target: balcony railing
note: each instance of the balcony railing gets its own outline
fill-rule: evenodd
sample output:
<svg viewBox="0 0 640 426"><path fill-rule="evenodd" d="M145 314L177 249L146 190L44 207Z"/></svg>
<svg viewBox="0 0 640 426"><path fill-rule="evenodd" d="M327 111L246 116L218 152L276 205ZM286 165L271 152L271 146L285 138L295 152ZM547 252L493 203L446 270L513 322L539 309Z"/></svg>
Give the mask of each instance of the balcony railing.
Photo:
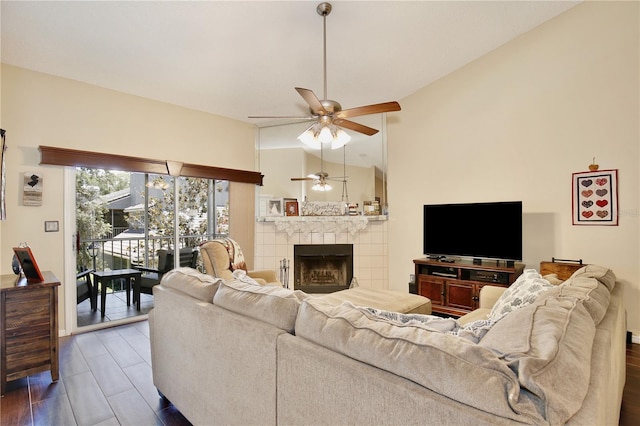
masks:
<svg viewBox="0 0 640 426"><path fill-rule="evenodd" d="M154 268L158 268L158 258L157 253L159 249L175 249L174 238L167 236L150 236L145 239L144 235L135 236L135 234L121 232L114 238L86 239L80 240L80 249L86 251L91 261L91 265L81 265L87 268L92 268L96 270L105 270L124 269L137 266L142 266ZM206 235L196 235L180 236L178 242L178 249L186 247L197 247L200 243L211 239L220 238L227 235L208 234Z"/></svg>

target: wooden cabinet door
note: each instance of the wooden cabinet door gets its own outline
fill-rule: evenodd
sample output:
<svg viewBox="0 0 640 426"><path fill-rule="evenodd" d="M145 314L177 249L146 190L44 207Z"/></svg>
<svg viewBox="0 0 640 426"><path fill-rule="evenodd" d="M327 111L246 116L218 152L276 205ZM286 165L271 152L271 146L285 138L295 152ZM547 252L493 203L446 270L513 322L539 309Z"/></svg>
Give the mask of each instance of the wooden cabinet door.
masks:
<svg viewBox="0 0 640 426"><path fill-rule="evenodd" d="M475 285L466 283L449 281L447 284L447 304L449 307L458 309L471 310L475 309Z"/></svg>
<svg viewBox="0 0 640 426"><path fill-rule="evenodd" d="M430 276L418 275L418 282L419 294L430 299L433 307L433 305L439 305L441 306L445 304L445 280L437 278Z"/></svg>

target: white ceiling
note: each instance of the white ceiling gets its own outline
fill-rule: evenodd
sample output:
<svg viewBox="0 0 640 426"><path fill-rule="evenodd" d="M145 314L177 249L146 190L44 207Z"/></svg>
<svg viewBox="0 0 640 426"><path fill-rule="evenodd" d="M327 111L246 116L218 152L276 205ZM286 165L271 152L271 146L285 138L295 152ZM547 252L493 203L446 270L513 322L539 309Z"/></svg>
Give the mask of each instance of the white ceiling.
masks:
<svg viewBox="0 0 640 426"><path fill-rule="evenodd" d="M316 12L317 1L101 1L3 1L1 5L1 58L4 63L84 82L119 91L250 122L248 115L304 115L307 110L304 102L294 90L295 86L312 89L319 97L323 98L322 43L322 19ZM374 103L399 100L574 6L580 2L546 1L332 1L333 10L327 19L328 97L341 103L344 109Z"/></svg>

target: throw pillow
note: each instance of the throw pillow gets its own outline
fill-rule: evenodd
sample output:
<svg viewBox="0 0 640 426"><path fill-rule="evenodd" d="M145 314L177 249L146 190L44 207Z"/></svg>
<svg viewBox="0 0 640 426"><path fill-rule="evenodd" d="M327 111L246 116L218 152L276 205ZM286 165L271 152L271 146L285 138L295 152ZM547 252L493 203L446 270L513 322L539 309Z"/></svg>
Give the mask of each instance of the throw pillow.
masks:
<svg viewBox="0 0 640 426"><path fill-rule="evenodd" d="M245 283L252 285L261 285L260 283L248 275L247 274L245 270L241 269L237 269L232 272L233 277L238 280Z"/></svg>
<svg viewBox="0 0 640 426"><path fill-rule="evenodd" d="M414 314L406 314L367 307L358 307L347 301L343 302L343 306L348 306L361 311L371 319L386 321L398 326L413 326L434 332L444 333L460 337L474 343L478 343L496 321L491 319L474 321L463 326L460 325L457 320L451 317L441 317L432 315Z"/></svg>
<svg viewBox="0 0 640 426"><path fill-rule="evenodd" d="M467 323L454 331L451 332L451 334L458 336L474 343L478 343L497 321L493 319L482 319Z"/></svg>
<svg viewBox="0 0 640 426"><path fill-rule="evenodd" d="M416 314L406 314L378 309L369 307L357 307L350 302L346 301L341 305L350 307L361 311L368 317L375 320L383 320L399 326L415 326L438 332L450 332L455 330L459 327L455 318L447 318L430 315Z"/></svg>
<svg viewBox="0 0 640 426"><path fill-rule="evenodd" d="M488 319L497 321L505 315L512 311L528 305L534 302L542 292L554 287L546 280L534 269L528 269L523 271L522 275L502 294L493 307L488 317Z"/></svg>

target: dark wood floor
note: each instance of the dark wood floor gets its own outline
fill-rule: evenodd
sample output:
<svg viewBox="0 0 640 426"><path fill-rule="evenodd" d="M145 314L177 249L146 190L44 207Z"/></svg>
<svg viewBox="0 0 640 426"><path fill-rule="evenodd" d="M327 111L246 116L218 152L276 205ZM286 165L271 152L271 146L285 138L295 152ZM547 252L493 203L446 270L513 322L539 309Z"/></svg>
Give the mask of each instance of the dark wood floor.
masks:
<svg viewBox="0 0 640 426"><path fill-rule="evenodd" d="M627 362L626 367L626 381L623 396L620 419L620 425L629 426L640 424L640 344L628 344L626 355Z"/></svg>
<svg viewBox="0 0 640 426"><path fill-rule="evenodd" d="M51 375L46 372L7 383L7 394L1 400L0 425L38 426L43 425L136 425L191 425L173 406L160 398L152 382L148 320L98 331L60 338L60 381L51 384Z"/></svg>
<svg viewBox="0 0 640 426"><path fill-rule="evenodd" d="M75 425L164 425L169 426L191 425L173 406L160 398L152 382L148 321L136 323L78 335L62 337L60 341L60 381L52 384L49 372L42 373L8 383L6 396L2 398L0 408L0 424L4 426ZM628 344L627 349L627 371L621 411L620 426L638 425L640 421L640 344Z"/></svg>

